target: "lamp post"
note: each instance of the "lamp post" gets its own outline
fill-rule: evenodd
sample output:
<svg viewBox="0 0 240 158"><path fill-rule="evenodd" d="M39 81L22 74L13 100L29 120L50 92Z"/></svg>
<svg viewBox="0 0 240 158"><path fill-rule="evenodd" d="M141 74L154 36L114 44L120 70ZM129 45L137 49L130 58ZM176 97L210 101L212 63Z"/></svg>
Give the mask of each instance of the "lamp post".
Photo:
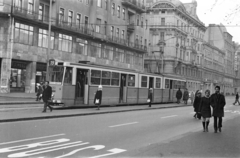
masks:
<svg viewBox="0 0 240 158"><path fill-rule="evenodd" d="M165 40L159 40L158 44L156 44L160 47L160 51L162 58L162 64L161 62L162 73L162 75L164 71L163 64L164 66L163 61L164 50L165 44L166 46Z"/></svg>
<svg viewBox="0 0 240 158"><path fill-rule="evenodd" d="M48 45L47 56L47 60L46 58L47 62L47 69L46 76L46 80L49 81L49 58L51 43L51 22L52 8L52 0L50 0L50 4L49 17L48 33Z"/></svg>

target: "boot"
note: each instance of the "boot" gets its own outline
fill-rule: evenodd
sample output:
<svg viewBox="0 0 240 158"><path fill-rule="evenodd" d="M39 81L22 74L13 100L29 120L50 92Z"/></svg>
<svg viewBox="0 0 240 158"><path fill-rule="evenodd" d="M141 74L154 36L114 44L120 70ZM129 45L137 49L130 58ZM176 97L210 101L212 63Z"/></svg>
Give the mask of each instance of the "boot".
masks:
<svg viewBox="0 0 240 158"><path fill-rule="evenodd" d="M205 122L202 122L203 128L203 132L207 131L205 129Z"/></svg>
<svg viewBox="0 0 240 158"><path fill-rule="evenodd" d="M208 120L206 123L206 132L208 132L208 128L209 122Z"/></svg>

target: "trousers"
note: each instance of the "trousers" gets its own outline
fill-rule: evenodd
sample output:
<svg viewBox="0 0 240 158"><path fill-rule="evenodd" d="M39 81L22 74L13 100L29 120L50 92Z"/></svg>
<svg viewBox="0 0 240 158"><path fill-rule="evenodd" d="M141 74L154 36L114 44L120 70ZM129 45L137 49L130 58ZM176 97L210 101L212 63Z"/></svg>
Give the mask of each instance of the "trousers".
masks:
<svg viewBox="0 0 240 158"><path fill-rule="evenodd" d="M52 107L50 106L48 101L47 101L45 102L44 103L44 107L43 111L46 111L47 109L48 106L51 111Z"/></svg>
<svg viewBox="0 0 240 158"><path fill-rule="evenodd" d="M222 127L222 117L220 117L214 116L214 129L217 130L217 129Z"/></svg>

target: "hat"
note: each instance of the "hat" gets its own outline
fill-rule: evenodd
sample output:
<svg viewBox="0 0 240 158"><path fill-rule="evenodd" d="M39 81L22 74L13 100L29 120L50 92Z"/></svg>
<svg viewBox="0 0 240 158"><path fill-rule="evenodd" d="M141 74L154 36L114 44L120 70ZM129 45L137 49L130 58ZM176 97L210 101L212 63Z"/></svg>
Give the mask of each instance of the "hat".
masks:
<svg viewBox="0 0 240 158"><path fill-rule="evenodd" d="M38 83L35 85L40 86L40 84Z"/></svg>
<svg viewBox="0 0 240 158"><path fill-rule="evenodd" d="M102 85L99 85L98 88L101 89L102 89Z"/></svg>

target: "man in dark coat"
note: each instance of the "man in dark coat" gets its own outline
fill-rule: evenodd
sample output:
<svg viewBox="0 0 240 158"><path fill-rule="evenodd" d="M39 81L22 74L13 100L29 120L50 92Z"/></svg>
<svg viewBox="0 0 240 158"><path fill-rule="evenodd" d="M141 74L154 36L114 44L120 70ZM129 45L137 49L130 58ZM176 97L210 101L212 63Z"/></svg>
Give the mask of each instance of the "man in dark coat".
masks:
<svg viewBox="0 0 240 158"><path fill-rule="evenodd" d="M52 88L53 87L49 86L49 81L46 81L45 84L42 96L42 98L44 102L44 108L42 112L46 112L47 107L49 107L49 108L51 112L53 108L49 105L49 101L51 100L52 94Z"/></svg>
<svg viewBox="0 0 240 158"><path fill-rule="evenodd" d="M181 88L179 88L176 94L177 102L179 104L182 97L182 91L179 89Z"/></svg>
<svg viewBox="0 0 240 158"><path fill-rule="evenodd" d="M185 104L187 104L189 97L189 93L187 89L184 91L183 100Z"/></svg>
<svg viewBox="0 0 240 158"><path fill-rule="evenodd" d="M151 107L152 100L153 98L152 99L153 95L153 89L151 87L149 90L148 98L149 102L147 103L149 103L149 107Z"/></svg>
<svg viewBox="0 0 240 158"><path fill-rule="evenodd" d="M220 132L221 132L222 124L222 117L224 117L224 107L226 104L225 98L224 95L220 94L220 88L221 87L217 86L215 88L215 93L211 95L211 105L213 109L214 125L214 129L216 134L218 129L219 131Z"/></svg>
<svg viewBox="0 0 240 158"><path fill-rule="evenodd" d="M102 97L102 85L99 85L98 88L97 92L95 94L94 100L94 104L98 106L98 109L96 110L100 110L100 108Z"/></svg>
<svg viewBox="0 0 240 158"><path fill-rule="evenodd" d="M239 99L239 95L237 91L235 101L233 104L234 106L237 102L240 106Z"/></svg>

